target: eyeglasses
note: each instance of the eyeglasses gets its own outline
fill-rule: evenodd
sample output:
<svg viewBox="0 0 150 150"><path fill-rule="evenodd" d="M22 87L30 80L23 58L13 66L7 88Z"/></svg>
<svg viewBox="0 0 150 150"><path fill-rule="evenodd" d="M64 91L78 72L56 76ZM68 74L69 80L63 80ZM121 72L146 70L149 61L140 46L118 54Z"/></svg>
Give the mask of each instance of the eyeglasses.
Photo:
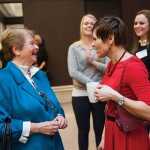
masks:
<svg viewBox="0 0 150 150"><path fill-rule="evenodd" d="M38 91L39 95L42 97L44 97L42 98L46 101L46 105L45 107L46 111L48 111L48 107L50 103L50 108L53 109L55 108L55 106L53 102L46 96L46 94L40 91Z"/></svg>
<svg viewBox="0 0 150 150"><path fill-rule="evenodd" d="M53 102L47 97L47 95L39 90L34 82L32 80L32 83L34 87L38 93L46 102L45 110L48 111L48 107L50 104L50 108L53 109L55 108L55 106Z"/></svg>

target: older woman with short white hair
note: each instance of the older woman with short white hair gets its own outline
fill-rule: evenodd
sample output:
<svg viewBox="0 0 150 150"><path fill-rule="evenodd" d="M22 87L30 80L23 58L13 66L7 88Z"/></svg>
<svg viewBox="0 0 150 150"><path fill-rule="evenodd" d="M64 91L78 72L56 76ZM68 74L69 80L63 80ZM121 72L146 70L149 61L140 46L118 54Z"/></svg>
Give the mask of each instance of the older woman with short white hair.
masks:
<svg viewBox="0 0 150 150"><path fill-rule="evenodd" d="M12 135L13 147L16 150L31 150L35 149L40 150L64 150L64 149L58 130L63 129L67 127L67 121L65 118L65 114L49 84L48 80L46 77L45 73L32 65L34 63L37 61L37 57L38 47L34 41L34 33L31 31L26 29L10 28L4 31L1 36L2 49L7 60L9 61L6 67L0 71L0 137L3 137L5 119L9 118L11 122Z"/></svg>

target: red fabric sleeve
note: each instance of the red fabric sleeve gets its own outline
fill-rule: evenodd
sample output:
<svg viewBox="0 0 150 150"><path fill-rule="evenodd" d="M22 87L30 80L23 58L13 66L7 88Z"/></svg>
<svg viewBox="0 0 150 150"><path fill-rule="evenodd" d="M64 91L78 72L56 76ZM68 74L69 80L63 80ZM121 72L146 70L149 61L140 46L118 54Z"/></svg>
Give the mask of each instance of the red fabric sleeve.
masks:
<svg viewBox="0 0 150 150"><path fill-rule="evenodd" d="M150 83L148 79L148 72L145 66L142 61L137 59L137 61L133 61L129 63L126 67L126 72L125 70L124 78L125 80L127 85L130 86L137 98L142 101L149 105L150 105Z"/></svg>

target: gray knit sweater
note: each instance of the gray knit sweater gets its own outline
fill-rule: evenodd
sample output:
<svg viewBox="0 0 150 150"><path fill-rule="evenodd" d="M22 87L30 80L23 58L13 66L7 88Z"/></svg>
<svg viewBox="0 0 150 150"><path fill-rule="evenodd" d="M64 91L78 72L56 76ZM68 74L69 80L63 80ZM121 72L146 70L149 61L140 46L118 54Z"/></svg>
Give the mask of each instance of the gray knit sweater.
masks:
<svg viewBox="0 0 150 150"><path fill-rule="evenodd" d="M87 58L85 55L85 49L78 44L76 43L72 43L74 44L70 45L68 53L68 69L70 77L74 78L73 79L73 87L77 89L86 89L86 83L95 81L96 82L101 82L102 79L106 69L107 64L110 58L106 57L102 59L98 59L97 57L96 50L92 49L91 48L91 52L93 56L93 60L96 61L100 62L99 64L99 68L97 69L91 64L89 63Z"/></svg>

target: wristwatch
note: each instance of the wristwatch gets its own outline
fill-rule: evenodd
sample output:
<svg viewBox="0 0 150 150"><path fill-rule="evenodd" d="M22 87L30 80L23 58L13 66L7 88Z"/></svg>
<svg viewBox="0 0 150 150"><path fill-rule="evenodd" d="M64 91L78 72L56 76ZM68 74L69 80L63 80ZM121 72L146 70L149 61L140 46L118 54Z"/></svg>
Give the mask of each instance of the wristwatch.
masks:
<svg viewBox="0 0 150 150"><path fill-rule="evenodd" d="M122 97L118 100L118 104L119 106L123 106L125 101L126 96L125 98L124 96Z"/></svg>

